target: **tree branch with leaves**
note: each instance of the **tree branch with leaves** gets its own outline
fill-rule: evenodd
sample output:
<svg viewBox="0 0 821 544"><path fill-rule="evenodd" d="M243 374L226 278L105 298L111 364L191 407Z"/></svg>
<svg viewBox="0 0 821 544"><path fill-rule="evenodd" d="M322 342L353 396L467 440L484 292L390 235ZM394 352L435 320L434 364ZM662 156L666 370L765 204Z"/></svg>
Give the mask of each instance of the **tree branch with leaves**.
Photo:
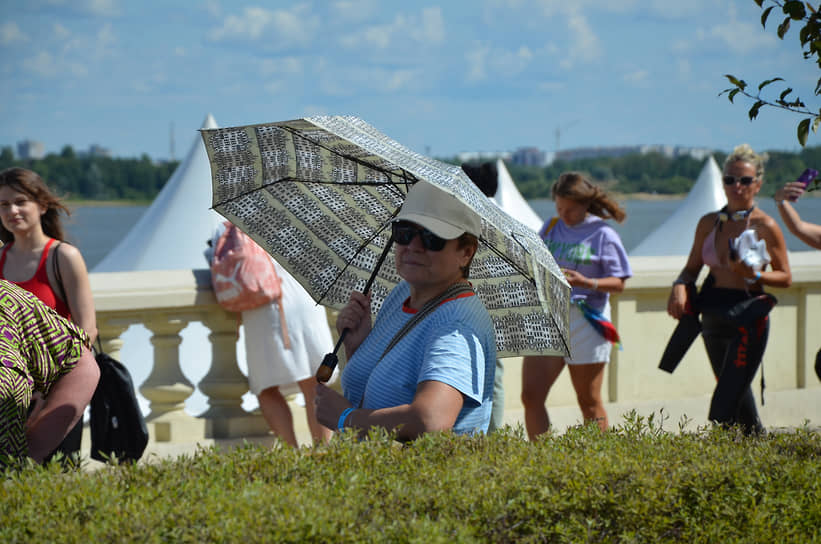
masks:
<svg viewBox="0 0 821 544"><path fill-rule="evenodd" d="M806 117L799 122L797 128L797 137L800 145L805 147L810 129L816 134L821 123L821 107L815 112L788 86L783 78L776 77L762 81L754 91L745 81L727 73L725 76L733 86L722 91L719 96L726 94L730 102L739 94L755 101L748 112L749 119L754 121L762 107L769 106L795 113ZM809 2L802 2L798 0L752 0L762 9L761 24L765 29L771 15L778 7L784 16L776 31L779 38L783 40L794 23L805 23L798 32L804 59L814 59L817 66L821 69L821 4L814 8ZM784 84L777 96L768 94L774 89L770 85L777 84ZM818 97L821 92L821 78L819 78L814 89L814 96Z"/></svg>

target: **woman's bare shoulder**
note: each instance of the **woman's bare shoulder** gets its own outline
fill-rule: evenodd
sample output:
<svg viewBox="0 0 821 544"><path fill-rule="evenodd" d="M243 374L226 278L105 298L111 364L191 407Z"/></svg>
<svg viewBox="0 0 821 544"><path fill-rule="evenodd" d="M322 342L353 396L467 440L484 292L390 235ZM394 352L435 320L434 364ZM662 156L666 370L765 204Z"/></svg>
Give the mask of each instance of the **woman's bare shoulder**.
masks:
<svg viewBox="0 0 821 544"><path fill-rule="evenodd" d="M67 242L63 242L58 245L60 246L55 245L56 254L59 254L59 262L76 263L82 263L85 268L85 262L81 252L77 247Z"/></svg>

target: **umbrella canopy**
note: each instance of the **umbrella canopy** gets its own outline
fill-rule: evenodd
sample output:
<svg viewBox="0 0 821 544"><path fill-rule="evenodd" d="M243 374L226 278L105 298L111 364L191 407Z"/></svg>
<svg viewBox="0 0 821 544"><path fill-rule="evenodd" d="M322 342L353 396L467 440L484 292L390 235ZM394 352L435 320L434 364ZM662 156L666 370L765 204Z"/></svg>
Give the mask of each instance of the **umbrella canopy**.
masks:
<svg viewBox="0 0 821 544"><path fill-rule="evenodd" d="M498 357L531 354L568 355L569 285L541 239L530 229L509 216L484 196L458 166L446 164L409 150L356 117L322 116L288 121L201 131L212 168L213 208L252 237L304 286L318 303L339 309L346 305L352 290L363 290L390 238L390 222L397 214L411 185L423 179L454 195L482 216L482 235L470 271L470 281L494 320ZM388 293L400 282L392 255L388 255L371 285L372 311L377 312Z"/></svg>

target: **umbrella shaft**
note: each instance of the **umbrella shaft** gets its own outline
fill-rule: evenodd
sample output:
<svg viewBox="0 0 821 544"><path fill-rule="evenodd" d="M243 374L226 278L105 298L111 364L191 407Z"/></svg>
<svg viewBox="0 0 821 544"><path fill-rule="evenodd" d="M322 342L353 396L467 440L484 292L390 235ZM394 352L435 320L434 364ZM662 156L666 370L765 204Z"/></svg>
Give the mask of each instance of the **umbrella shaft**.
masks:
<svg viewBox="0 0 821 544"><path fill-rule="evenodd" d="M317 371L316 377L319 382L326 382L330 379L335 368L338 362L337 354L349 329L346 328L341 331L340 336L332 352L326 355ZM393 236L391 235L376 264L364 288L364 293L368 293L378 272L393 244Z"/></svg>

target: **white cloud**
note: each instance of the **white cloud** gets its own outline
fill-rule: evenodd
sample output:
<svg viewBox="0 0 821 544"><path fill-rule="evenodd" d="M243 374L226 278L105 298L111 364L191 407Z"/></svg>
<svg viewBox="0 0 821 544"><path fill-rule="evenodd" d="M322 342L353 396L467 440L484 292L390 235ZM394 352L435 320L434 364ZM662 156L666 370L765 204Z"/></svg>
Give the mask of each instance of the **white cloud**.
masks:
<svg viewBox="0 0 821 544"><path fill-rule="evenodd" d="M706 9L715 8L715 0L689 0L682 2L667 0L609 0L605 2L597 0L491 0L487 4L495 9L516 10L537 10L547 16L595 11L599 12L618 13L645 12L668 19L679 19L701 13Z"/></svg>
<svg viewBox="0 0 821 544"><path fill-rule="evenodd" d="M352 33L342 37L339 41L343 46L351 48L360 47L371 47L384 50L392 46L395 38L406 42L410 39L415 43L423 45L437 45L445 41L445 26L441 8L437 7L423 9L420 16L413 15L397 14L390 23L371 26L357 33Z"/></svg>
<svg viewBox="0 0 821 544"><path fill-rule="evenodd" d="M424 80L422 71L413 69L356 68L341 68L321 61L316 68L316 72L323 75L317 79L322 93L328 96L341 97L355 96L364 92L371 94L385 93L389 94L410 91L420 82Z"/></svg>
<svg viewBox="0 0 821 544"><path fill-rule="evenodd" d="M568 22L570 38L570 46L569 55L571 61L591 62L601 55L600 41L584 16L578 13L568 16Z"/></svg>
<svg viewBox="0 0 821 544"><path fill-rule="evenodd" d="M58 72L57 66L52 56L48 52L42 51L40 53L23 61L23 65L24 69L42 77L56 77Z"/></svg>
<svg viewBox="0 0 821 544"><path fill-rule="evenodd" d="M533 52L526 46L521 46L515 50L494 49L484 44L475 44L464 54L467 67L466 81L471 82L477 82L485 80L494 75L509 77L522 73L531 63L534 57Z"/></svg>
<svg viewBox="0 0 821 544"><path fill-rule="evenodd" d="M101 58L111 56L114 54L114 47L117 42L117 38L110 23L106 23L98 31L95 38L94 49L95 55L97 58Z"/></svg>
<svg viewBox="0 0 821 544"><path fill-rule="evenodd" d="M775 43L776 39L774 36L763 31L760 26L747 22L743 22L731 20L726 22L715 25L706 32L709 36L718 40L731 50L737 53L748 53L757 49L770 47Z"/></svg>
<svg viewBox="0 0 821 544"><path fill-rule="evenodd" d="M519 74L525 70L530 64L534 56L530 49L525 46L521 46L517 51L502 51L494 52L490 61L490 65L494 72L506 76L511 76Z"/></svg>
<svg viewBox="0 0 821 544"><path fill-rule="evenodd" d="M38 76L46 78L55 78L66 74L78 77L85 77L88 73L88 69L82 64L75 62L65 62L61 60L58 62L52 55L44 50L32 57L23 60L22 67L27 71Z"/></svg>
<svg viewBox="0 0 821 544"><path fill-rule="evenodd" d="M108 17L120 15L121 11L119 4L119 0L45 0L48 5L64 7L75 12L96 16Z"/></svg>
<svg viewBox="0 0 821 544"><path fill-rule="evenodd" d="M53 36L59 40L65 40L69 38L71 34L70 30L61 24L59 23L54 23L53 28Z"/></svg>
<svg viewBox="0 0 821 544"><path fill-rule="evenodd" d="M753 51L771 49L778 41L773 27L772 32L765 31L760 24L757 16L751 21L740 21L737 17L737 10L735 4L730 4L724 9L715 9L717 23L710 26L700 26L694 29L692 39L680 39L673 42L671 48L675 53L689 53L706 47L715 48L716 44L724 51L741 54L748 54Z"/></svg>
<svg viewBox="0 0 821 544"><path fill-rule="evenodd" d="M392 92L404 90L416 80L422 76L417 70L404 69L400 69L387 74L388 77L382 82L381 86L384 91Z"/></svg>
<svg viewBox="0 0 821 544"><path fill-rule="evenodd" d="M565 89L567 85L563 82L557 81L544 81L537 84L537 88L542 91L547 92L560 91Z"/></svg>
<svg viewBox="0 0 821 544"><path fill-rule="evenodd" d="M334 13L335 17L350 22L355 22L367 20L377 12L379 5L378 0L338 0L331 3L331 9Z"/></svg>
<svg viewBox="0 0 821 544"><path fill-rule="evenodd" d="M86 0L85 5L88 12L95 15L104 16L111 16L119 14L119 8L117 0Z"/></svg>
<svg viewBox="0 0 821 544"><path fill-rule="evenodd" d="M692 67L690 61L686 59L679 59L677 65L679 77L684 80L688 80L690 78L692 71Z"/></svg>
<svg viewBox="0 0 821 544"><path fill-rule="evenodd" d="M380 49L386 49L390 44L393 31L391 25L374 25L364 30L357 34L350 34L340 38L340 42L344 47L353 48L360 46L368 46Z"/></svg>
<svg viewBox="0 0 821 544"><path fill-rule="evenodd" d="M203 7L208 14L216 18L221 17L222 13L220 3L216 0L208 0L203 3Z"/></svg>
<svg viewBox="0 0 821 544"><path fill-rule="evenodd" d="M438 44L443 42L445 37L445 25L442 15L441 8L437 6L423 9L420 24L411 26L411 36L421 43Z"/></svg>
<svg viewBox="0 0 821 544"><path fill-rule="evenodd" d="M281 81L272 81L265 84L263 86L264 91L270 94L278 94L286 88L285 84Z"/></svg>
<svg viewBox="0 0 821 544"><path fill-rule="evenodd" d="M466 65L468 69L466 77L468 82L475 82L484 80L487 76L486 65L486 60L490 51L489 47L483 44L476 44L469 49L465 56Z"/></svg>
<svg viewBox="0 0 821 544"><path fill-rule="evenodd" d="M22 32L16 23L12 22L7 22L0 25L0 44L5 45L16 43L22 43L28 41L28 37Z"/></svg>
<svg viewBox="0 0 821 544"><path fill-rule="evenodd" d="M303 72L303 64L301 60L295 57L282 57L284 58L264 59L259 62L259 70L262 75L283 74L290 74L288 75L298 74Z"/></svg>
<svg viewBox="0 0 821 544"><path fill-rule="evenodd" d="M168 82L168 78L166 74L160 71L150 74L148 78L138 79L132 83L132 88L137 92L143 94L150 94L156 91L161 86Z"/></svg>
<svg viewBox="0 0 821 544"><path fill-rule="evenodd" d="M256 6L246 7L240 15L230 15L226 17L222 27L215 30L211 33L211 38L216 41L237 39L254 41L261 40L268 42L294 44L308 44L313 40L315 32L319 25L319 19L315 16L310 15L308 6L301 4L294 6L287 10L270 10Z"/></svg>
<svg viewBox="0 0 821 544"><path fill-rule="evenodd" d="M638 69L623 75L623 80L629 83L640 83L645 81L649 76L648 70Z"/></svg>

